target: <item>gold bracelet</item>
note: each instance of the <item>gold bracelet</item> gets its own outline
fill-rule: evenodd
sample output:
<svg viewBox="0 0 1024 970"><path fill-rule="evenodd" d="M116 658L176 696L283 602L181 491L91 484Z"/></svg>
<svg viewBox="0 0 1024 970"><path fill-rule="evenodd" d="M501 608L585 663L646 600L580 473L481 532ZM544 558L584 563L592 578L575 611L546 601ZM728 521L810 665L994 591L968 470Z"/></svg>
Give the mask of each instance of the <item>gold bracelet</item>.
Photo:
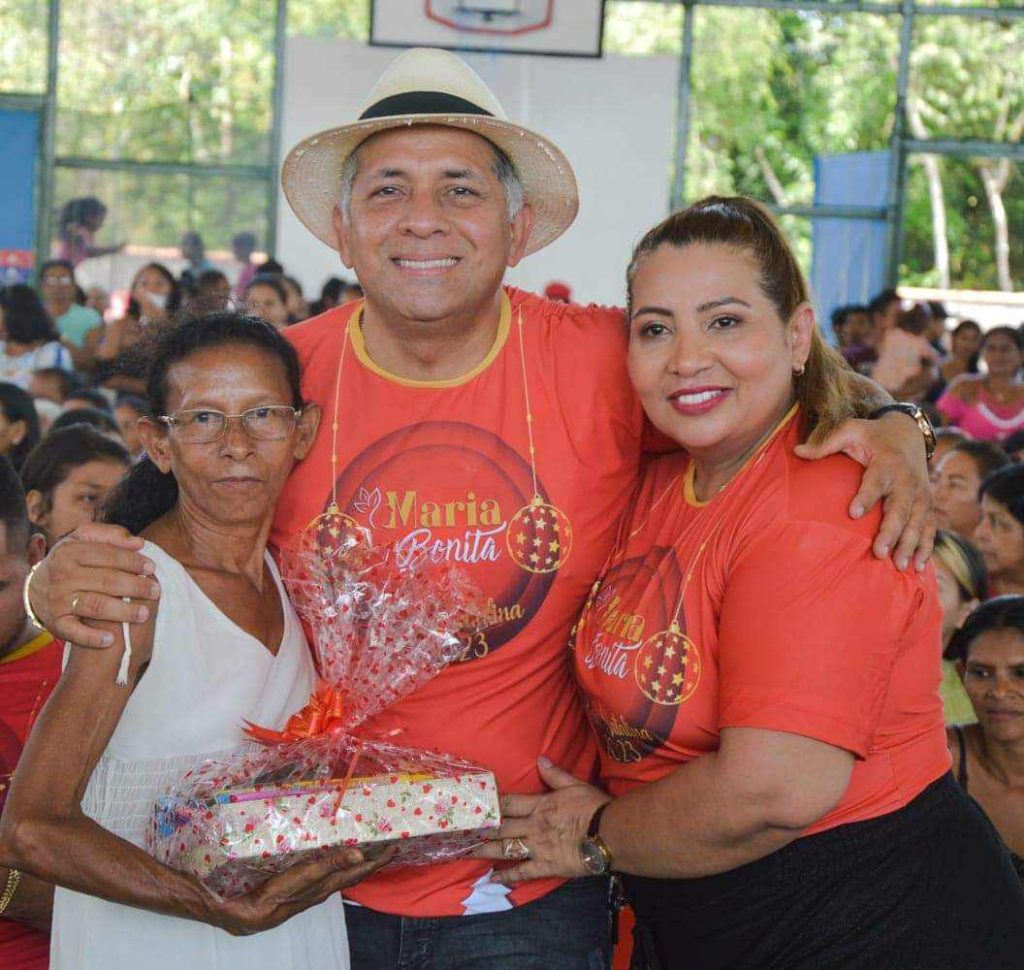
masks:
<svg viewBox="0 0 1024 970"><path fill-rule="evenodd" d="M42 564L44 560L39 560L41 561L32 566L25 580L23 587L23 604L25 613L32 624L39 630L45 632L45 627L36 614L32 607L30 599L30 583L36 572Z"/></svg>
<svg viewBox="0 0 1024 970"><path fill-rule="evenodd" d="M8 871L8 875L5 888L3 893L0 897L0 917L4 913L13 899L16 893L21 880L22 874L19 870L13 868Z"/></svg>

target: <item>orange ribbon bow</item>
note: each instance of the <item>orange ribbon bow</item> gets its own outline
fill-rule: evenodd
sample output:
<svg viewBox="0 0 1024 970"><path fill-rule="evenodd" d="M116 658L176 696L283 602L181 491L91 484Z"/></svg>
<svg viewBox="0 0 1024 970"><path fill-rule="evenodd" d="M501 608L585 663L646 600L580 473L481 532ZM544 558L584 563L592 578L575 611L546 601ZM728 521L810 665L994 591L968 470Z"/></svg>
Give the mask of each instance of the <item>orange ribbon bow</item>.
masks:
<svg viewBox="0 0 1024 970"><path fill-rule="evenodd" d="M262 744L275 744L308 739L337 731L344 727L345 698L342 691L325 682L320 682L307 704L299 711L290 717L283 731L274 731L246 721L245 734Z"/></svg>

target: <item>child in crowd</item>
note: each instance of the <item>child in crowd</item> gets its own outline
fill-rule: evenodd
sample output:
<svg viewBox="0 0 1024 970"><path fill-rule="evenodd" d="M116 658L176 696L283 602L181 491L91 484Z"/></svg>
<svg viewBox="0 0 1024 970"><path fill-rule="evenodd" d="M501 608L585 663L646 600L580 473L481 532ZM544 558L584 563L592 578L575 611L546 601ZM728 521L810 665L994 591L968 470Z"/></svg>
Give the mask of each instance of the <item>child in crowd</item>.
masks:
<svg viewBox="0 0 1024 970"><path fill-rule="evenodd" d="M121 437L133 460L139 456L143 449L137 428L139 418L149 413L145 399L136 395L123 395L118 401L114 410L114 415L120 430Z"/></svg>
<svg viewBox="0 0 1024 970"><path fill-rule="evenodd" d="M923 304L915 304L910 309L899 312L894 326L885 332L878 347L878 359L872 371L872 378L885 389L897 397L922 398L938 378L939 353L929 343L925 336L930 320L929 312Z"/></svg>
<svg viewBox="0 0 1024 970"><path fill-rule="evenodd" d="M265 320L277 329L282 331L292 323L288 309L288 296L280 277L270 274L260 273L254 277L244 291L244 299L248 312Z"/></svg>
<svg viewBox="0 0 1024 970"><path fill-rule="evenodd" d="M70 371L74 369L71 354L61 342L56 327L33 289L24 284L15 284L0 290L0 379L27 388L35 371L43 368L56 367Z"/></svg>
<svg viewBox="0 0 1024 970"><path fill-rule="evenodd" d="M302 322L310 316L309 307L304 296L301 285L295 277L282 275L280 280L286 291L288 313L293 323Z"/></svg>
<svg viewBox="0 0 1024 970"><path fill-rule="evenodd" d="M0 455L5 455L18 471L29 452L33 449L40 439L40 429L38 415L31 396L23 389L12 383L0 382Z"/></svg>
<svg viewBox="0 0 1024 970"><path fill-rule="evenodd" d="M65 410L72 410L82 408L92 408L108 412L112 411L110 400L106 394L96 388L80 388L71 392L65 399L63 403Z"/></svg>
<svg viewBox="0 0 1024 970"><path fill-rule="evenodd" d="M74 374L66 370L55 367L37 369L32 375L28 390L31 396L37 400L47 400L63 406L67 397L77 389L78 383Z"/></svg>
<svg viewBox="0 0 1024 970"><path fill-rule="evenodd" d="M7 789L33 723L60 677L63 648L50 634L39 630L27 619L20 590L31 566L41 559L45 550L43 537L31 534L22 487L10 460L0 455L0 699L0 812L2 816ZM0 967L22 970L45 970L49 963L49 932L54 887L16 871L0 867L0 897L8 900L0 917Z"/></svg>
<svg viewBox="0 0 1024 970"><path fill-rule="evenodd" d="M81 407L64 410L53 422L49 430L52 432L76 425L88 425L116 441L123 443L119 425L111 412L89 407Z"/></svg>
<svg viewBox="0 0 1024 970"><path fill-rule="evenodd" d="M110 491L121 479L129 467L129 454L122 444L88 425L78 424L51 431L27 457L21 471L21 477L25 492L29 520L36 531L43 534L47 549L80 525L90 522Z"/></svg>

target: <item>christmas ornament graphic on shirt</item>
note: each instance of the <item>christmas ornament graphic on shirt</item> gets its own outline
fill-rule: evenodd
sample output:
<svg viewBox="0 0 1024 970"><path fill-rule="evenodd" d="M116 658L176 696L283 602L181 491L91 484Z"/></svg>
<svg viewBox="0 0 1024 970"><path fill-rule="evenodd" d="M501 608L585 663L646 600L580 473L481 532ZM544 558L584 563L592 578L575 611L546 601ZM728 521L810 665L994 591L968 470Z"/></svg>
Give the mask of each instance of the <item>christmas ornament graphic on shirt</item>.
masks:
<svg viewBox="0 0 1024 970"><path fill-rule="evenodd" d="M521 313L516 324L528 457L527 461L501 437L465 422L421 421L382 436L339 470L340 403L349 337L346 328L335 374L331 434L331 493L324 511L312 519L303 532L305 544L335 545L340 534L351 533L354 542L391 543L400 562L421 556L485 568L478 578L489 595L489 625L468 638L462 661L482 658L517 635L542 604L558 571L567 563L573 548L573 530L568 516L550 501L539 475ZM343 508L338 495L352 496Z"/></svg>

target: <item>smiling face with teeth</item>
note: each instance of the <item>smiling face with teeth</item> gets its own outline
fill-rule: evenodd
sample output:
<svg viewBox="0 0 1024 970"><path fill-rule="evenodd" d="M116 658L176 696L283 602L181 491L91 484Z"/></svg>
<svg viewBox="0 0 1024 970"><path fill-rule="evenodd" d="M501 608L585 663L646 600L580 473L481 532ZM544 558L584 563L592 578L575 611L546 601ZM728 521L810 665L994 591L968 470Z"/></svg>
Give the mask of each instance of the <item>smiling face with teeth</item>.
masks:
<svg viewBox="0 0 1024 970"><path fill-rule="evenodd" d="M814 323L813 311L806 303L798 306L789 321L783 321L761 287L759 268L749 256L725 245L696 243L680 247L663 244L642 259L632 279L628 369L651 423L691 452L696 464L699 487L723 485L778 423L795 401L794 370L807 360Z"/></svg>
<svg viewBox="0 0 1024 970"><path fill-rule="evenodd" d="M410 126L379 133L361 145L348 212L335 210L334 224L343 263L355 270L366 295L367 318L403 326L429 327L430 334L459 334L480 326L497 326L500 288L506 268L516 265L522 256L532 219L528 205L510 220L503 187L495 171L495 149L482 137L460 129L432 126Z"/></svg>

